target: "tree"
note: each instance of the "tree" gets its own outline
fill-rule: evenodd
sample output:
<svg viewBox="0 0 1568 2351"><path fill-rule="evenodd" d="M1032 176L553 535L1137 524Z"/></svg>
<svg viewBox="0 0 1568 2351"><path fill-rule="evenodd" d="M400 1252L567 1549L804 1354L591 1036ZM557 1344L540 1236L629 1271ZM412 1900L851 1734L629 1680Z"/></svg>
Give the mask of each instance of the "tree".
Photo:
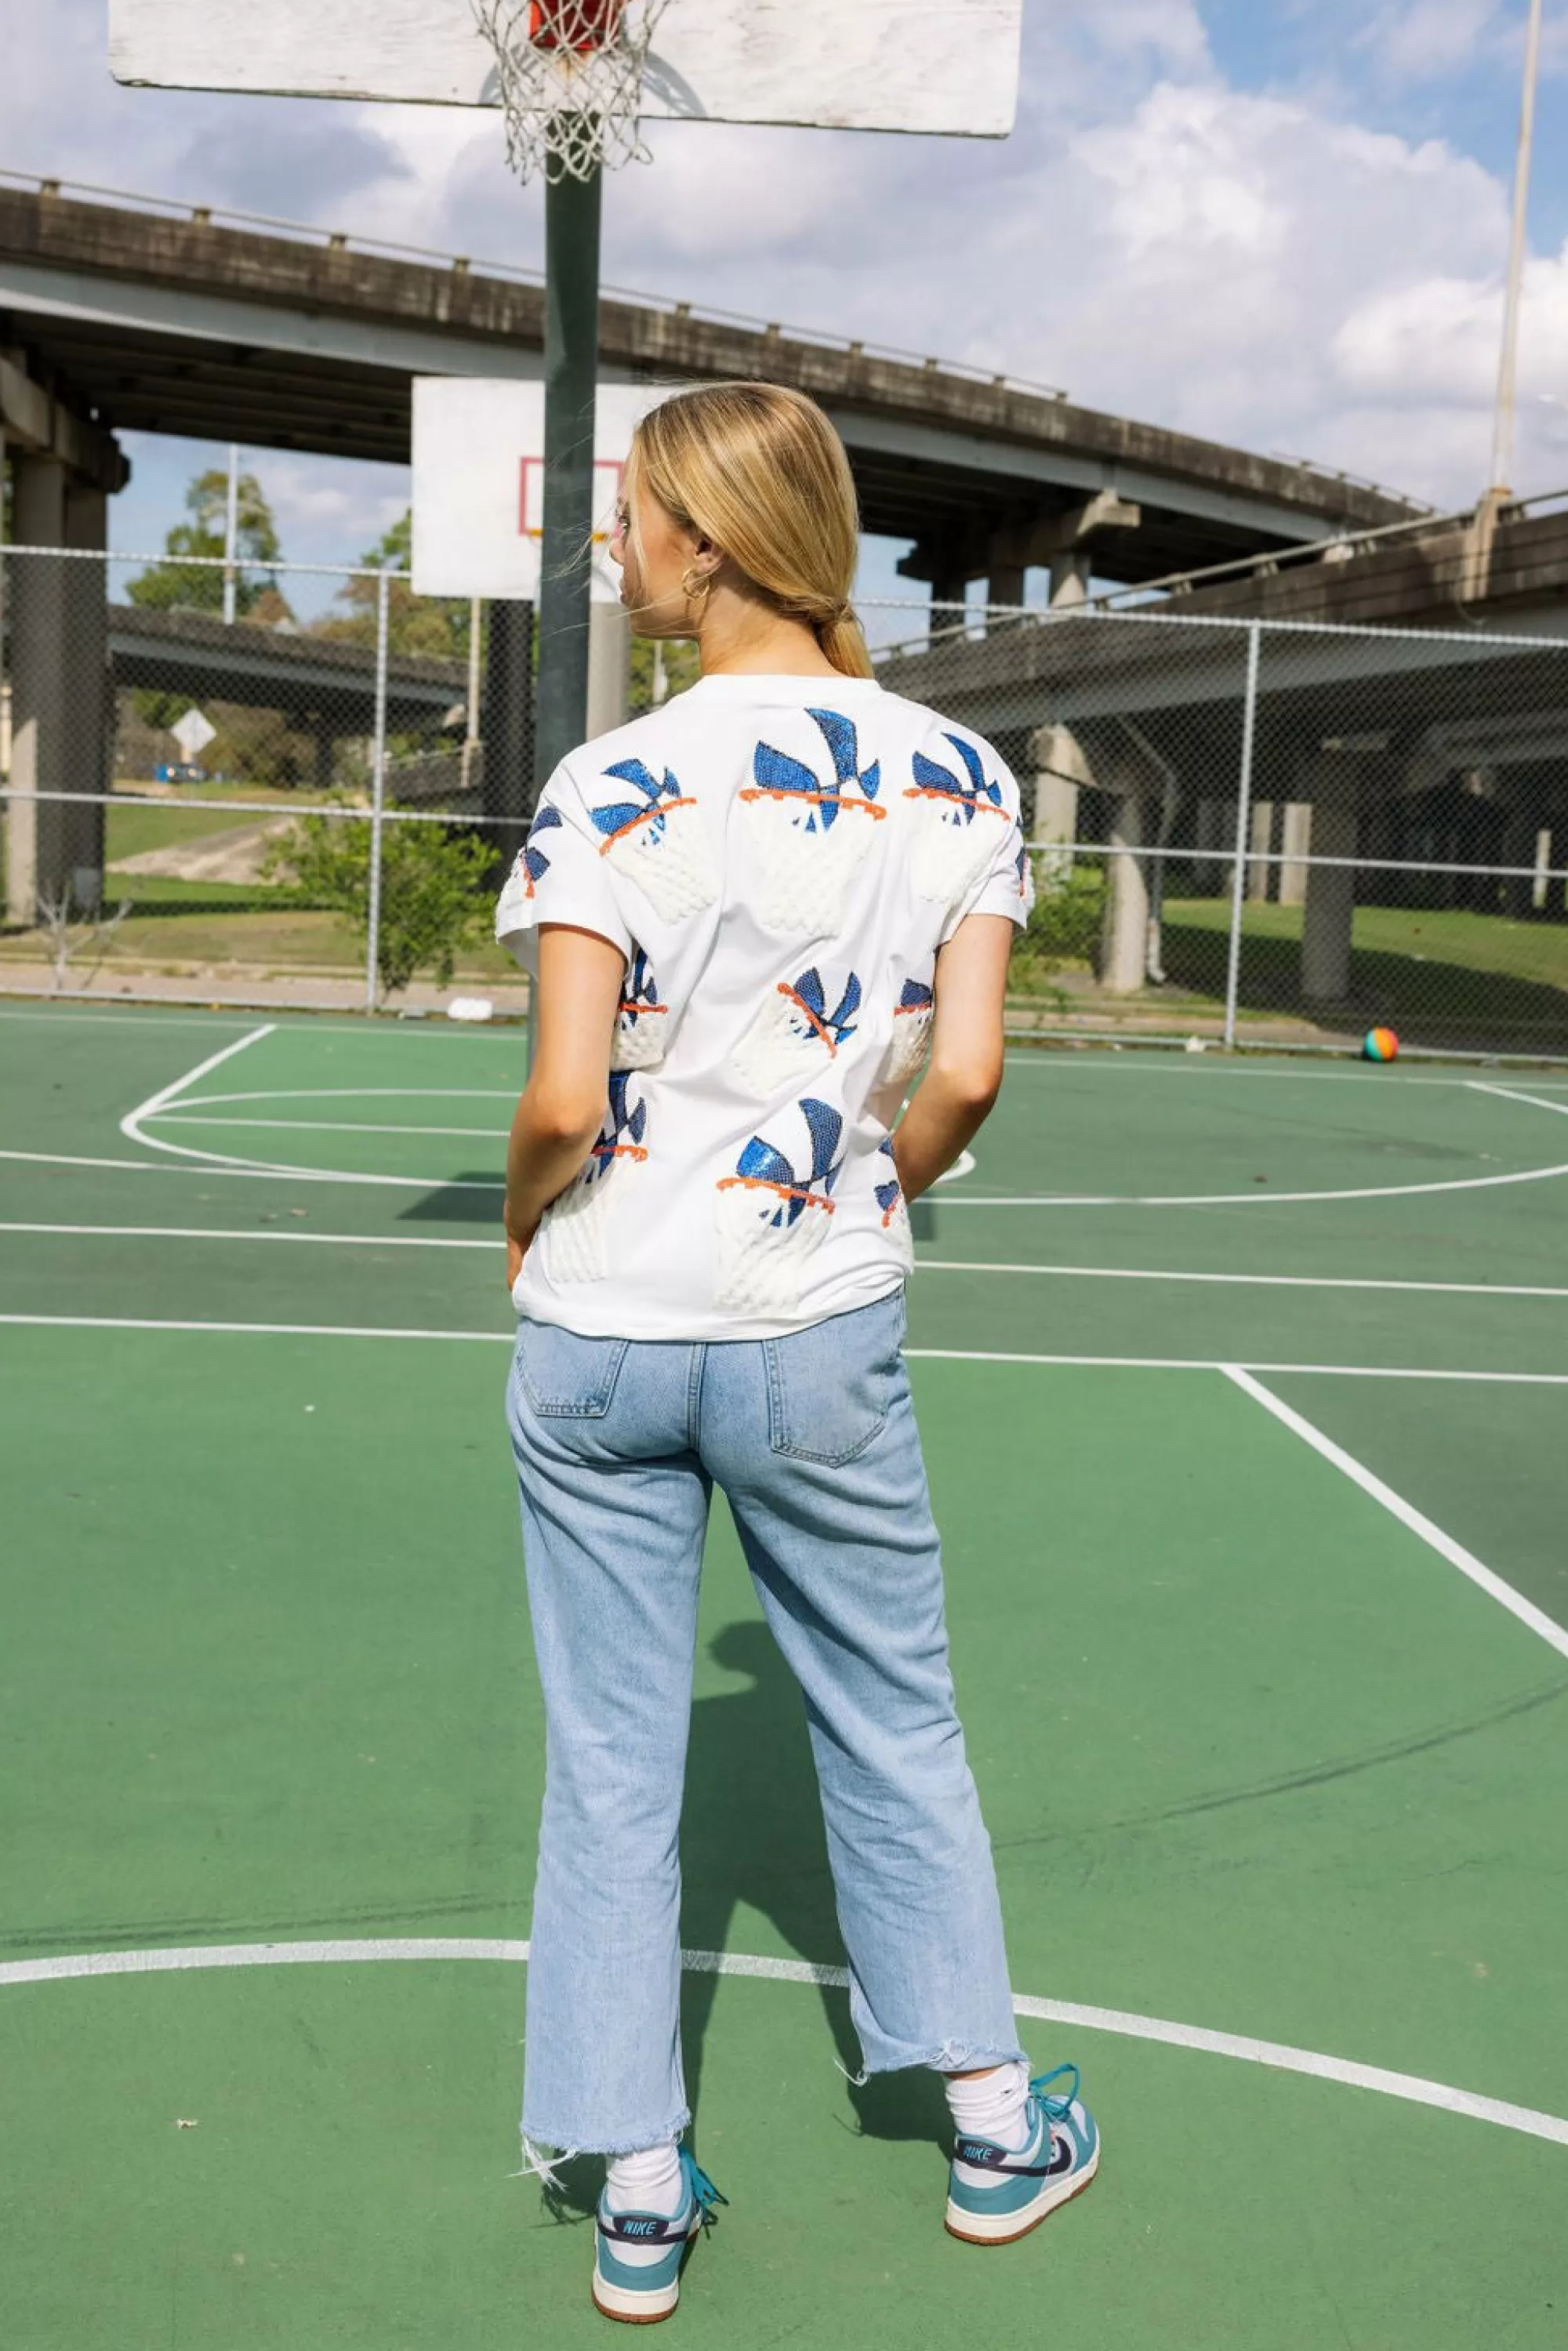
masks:
<svg viewBox="0 0 1568 2351"><path fill-rule="evenodd" d="M392 822L382 834L382 895L377 952L378 978L383 994L402 990L420 968L430 969L438 987L450 985L459 950L487 934L491 918L494 846L478 836L425 823ZM267 878L285 881L302 904L332 909L346 916L358 938L368 944L372 826L361 816L303 816L276 842L263 864Z"/></svg>
<svg viewBox="0 0 1568 2351"><path fill-rule="evenodd" d="M412 511L407 511L360 559L361 572L345 583L335 601L346 610L320 622L313 633L372 645L376 639L380 581L373 576L390 564L398 567L388 588L388 646L392 653L467 661L472 609L469 600L416 597L407 575L412 553Z"/></svg>
<svg viewBox="0 0 1568 2351"><path fill-rule="evenodd" d="M656 647L653 640L634 636L632 650L630 705L632 716L639 716L654 706L655 667L663 663L664 700L695 684L699 674L698 652L695 641L680 639L664 641Z"/></svg>
<svg viewBox="0 0 1568 2351"><path fill-rule="evenodd" d="M181 560L191 558L223 559L226 553L227 474L213 468L196 476L188 487L184 502L189 519L172 526L165 538L165 559L127 584L129 601L146 608L220 612L224 606L225 575L219 566ZM276 578L268 569L283 560L274 517L255 474L240 475L237 506L235 610L242 619L253 613L265 596L276 608L282 601ZM246 567L260 568L263 577L247 577Z"/></svg>

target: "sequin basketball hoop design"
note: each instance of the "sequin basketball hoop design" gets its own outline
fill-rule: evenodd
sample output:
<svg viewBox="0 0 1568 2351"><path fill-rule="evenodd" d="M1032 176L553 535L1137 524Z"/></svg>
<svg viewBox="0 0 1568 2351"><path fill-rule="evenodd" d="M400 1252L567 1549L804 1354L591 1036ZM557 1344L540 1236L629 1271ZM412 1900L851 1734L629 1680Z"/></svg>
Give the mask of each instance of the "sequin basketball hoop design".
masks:
<svg viewBox="0 0 1568 2351"><path fill-rule="evenodd" d="M612 1206L626 1179L617 1171L643 1165L647 1159L648 1111L632 1076L622 1070L610 1075L608 1116L576 1183L548 1209L541 1228L549 1280L568 1284L602 1280L608 1275L607 1228Z"/></svg>
<svg viewBox="0 0 1568 2351"><path fill-rule="evenodd" d="M519 179L588 180L600 169L651 160L640 131L639 109L651 41L667 0L473 0L476 22L495 55L496 89L506 120L508 161Z"/></svg>
<svg viewBox="0 0 1568 2351"><path fill-rule="evenodd" d="M753 784L739 794L758 847L757 918L769 930L830 935L840 927L848 884L868 846L865 836L884 820L886 810L877 803L882 783L880 761L862 770L856 726L849 717L826 708L807 711L832 758L833 777L826 779L811 766L764 741L755 747Z"/></svg>
<svg viewBox="0 0 1568 2351"><path fill-rule="evenodd" d="M787 1317L799 1308L810 1258L825 1238L837 1207L832 1196L842 1168L843 1116L832 1106L816 1098L803 1098L770 1120L768 1135L754 1135L738 1156L735 1173L718 1183L716 1200L719 1302L740 1312Z"/></svg>

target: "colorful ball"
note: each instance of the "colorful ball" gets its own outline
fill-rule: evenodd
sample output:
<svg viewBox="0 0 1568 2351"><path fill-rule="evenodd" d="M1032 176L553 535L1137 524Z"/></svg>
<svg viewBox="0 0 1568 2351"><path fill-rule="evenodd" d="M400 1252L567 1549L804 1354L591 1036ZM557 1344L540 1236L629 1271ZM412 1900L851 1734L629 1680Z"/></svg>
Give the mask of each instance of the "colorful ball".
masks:
<svg viewBox="0 0 1568 2351"><path fill-rule="evenodd" d="M1395 1031L1385 1026L1372 1028L1365 1037L1363 1047L1364 1057L1370 1061L1387 1063L1396 1060L1399 1050L1399 1040Z"/></svg>

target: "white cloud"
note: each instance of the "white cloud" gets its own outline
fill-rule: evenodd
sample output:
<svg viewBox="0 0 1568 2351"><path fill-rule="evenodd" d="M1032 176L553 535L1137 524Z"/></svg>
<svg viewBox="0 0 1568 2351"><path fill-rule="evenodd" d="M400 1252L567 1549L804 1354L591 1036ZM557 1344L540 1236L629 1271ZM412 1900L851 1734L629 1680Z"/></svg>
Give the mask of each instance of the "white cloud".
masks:
<svg viewBox="0 0 1568 2351"><path fill-rule="evenodd" d="M1379 66L1393 77L1413 80L1437 78L1451 73L1471 60L1499 24L1500 0L1403 0L1402 5L1381 7L1361 37L1361 46L1371 51Z"/></svg>
<svg viewBox="0 0 1568 2351"><path fill-rule="evenodd" d="M1371 0L1361 47L1346 17L1330 46L1342 76L1332 94L1273 96L1229 86L1217 68L1197 0L1034 0L1027 17L1024 106L1015 139L997 144L657 125L654 168L624 172L607 187L605 269L612 282L1066 384L1084 402L1260 450L1300 451L1450 504L1475 495L1485 475L1508 193L1495 174L1440 141L1416 143L1382 130L1372 66L1407 77L1462 69L1469 46L1518 42L1518 0ZM118 91L104 72L100 1L0 2L13 89L23 92L31 163L201 202L217 197L432 246L538 266L542 249L542 197L509 179L495 117L455 110L365 108ZM1568 256L1536 258L1527 286L1519 486L1549 488L1568 473L1567 417L1540 395L1568 397ZM335 479L327 462L268 459L293 545L341 530L344 554L371 542L399 486L360 483L339 513L307 481Z"/></svg>

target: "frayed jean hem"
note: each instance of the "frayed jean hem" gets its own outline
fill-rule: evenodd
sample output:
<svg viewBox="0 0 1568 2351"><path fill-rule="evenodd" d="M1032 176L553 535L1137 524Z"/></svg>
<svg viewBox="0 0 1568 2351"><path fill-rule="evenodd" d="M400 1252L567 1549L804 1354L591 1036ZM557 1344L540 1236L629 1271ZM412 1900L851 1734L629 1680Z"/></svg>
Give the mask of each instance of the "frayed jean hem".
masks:
<svg viewBox="0 0 1568 2351"><path fill-rule="evenodd" d="M933 2053L911 2050L906 2053L885 2053L873 2063L863 2056L861 2074L846 2076L853 2086L862 2086L873 2077L917 2068L931 2070L946 2074L983 2071L1013 2063L1030 2064L1029 2054L1017 2045L986 2045L953 2041L942 2044Z"/></svg>
<svg viewBox="0 0 1568 2351"><path fill-rule="evenodd" d="M569 2133L536 2127L526 2118L521 2128L527 2160L527 2150L550 2148L560 2150L551 2160L558 2165L587 2155L611 2159L642 2153L682 2137L692 2123L691 2110L684 2105L674 2119L664 2128L612 2141L594 2140L591 2134L580 2137Z"/></svg>

